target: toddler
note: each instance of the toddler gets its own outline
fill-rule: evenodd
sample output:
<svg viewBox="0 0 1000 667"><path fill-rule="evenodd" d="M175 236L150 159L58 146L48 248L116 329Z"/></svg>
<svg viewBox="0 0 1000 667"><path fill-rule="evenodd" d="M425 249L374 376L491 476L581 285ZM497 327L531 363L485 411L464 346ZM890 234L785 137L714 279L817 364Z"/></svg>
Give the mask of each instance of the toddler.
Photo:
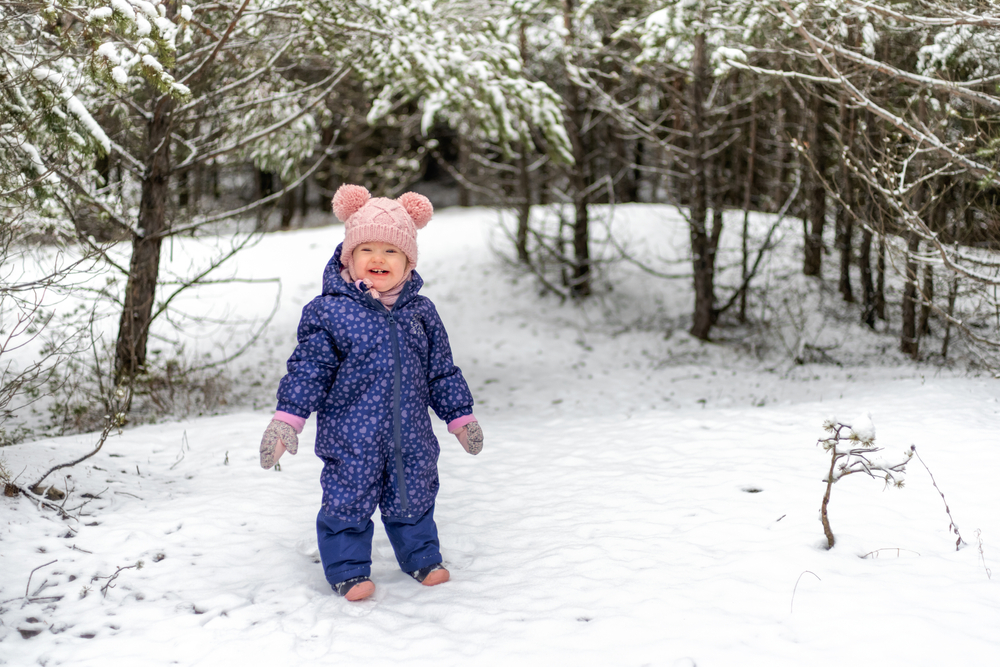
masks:
<svg viewBox="0 0 1000 667"><path fill-rule="evenodd" d="M459 368L454 365L446 331L431 301L417 294L423 282L417 272L416 232L428 223L434 210L425 196L409 192L396 199L372 198L365 187L344 184L333 197L333 210L345 226L345 238L324 270L322 294L304 307L297 334L298 343L277 390L277 410L263 437L260 448L261 467L272 468L284 451L297 453L297 437L310 413L317 413L315 452L324 462L321 478L323 497L317 520L319 550L326 578L337 593L352 601L368 598L376 588L370 577L374 509L379 506L383 523L401 569L426 587L448 582L450 575L443 565L433 513L439 482L437 467L439 445L433 433L428 407L433 409L470 455L480 453L484 436L472 412L473 398Z"/></svg>

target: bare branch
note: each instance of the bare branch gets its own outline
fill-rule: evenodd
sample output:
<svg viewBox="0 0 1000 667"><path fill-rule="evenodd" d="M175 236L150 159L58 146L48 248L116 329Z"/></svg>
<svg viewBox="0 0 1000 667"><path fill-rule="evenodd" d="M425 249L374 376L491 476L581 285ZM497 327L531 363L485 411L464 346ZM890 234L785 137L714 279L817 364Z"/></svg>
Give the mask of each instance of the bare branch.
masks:
<svg viewBox="0 0 1000 667"><path fill-rule="evenodd" d="M312 90L328 83L329 85L296 113L254 133L248 135L229 145L215 150L205 155L192 154L176 167L177 170L187 169L194 164L206 162L237 150L264 137L271 135L289 125L311 111L316 106L337 86L350 70L350 66L345 66L317 84L314 84L303 90Z"/></svg>
<svg viewBox="0 0 1000 667"><path fill-rule="evenodd" d="M205 69L219 54L235 28L246 8L249 4L250 0L243 0L243 4L239 8L234 15L227 28L216 44L212 52L198 65L179 82L187 86L199 77Z"/></svg>
<svg viewBox="0 0 1000 667"><path fill-rule="evenodd" d="M920 131L901 117L883 108L862 92L825 57L814 37L804 26L802 22L794 13L785 0L780 1L791 19L791 25L810 45L816 57L821 64L855 100L860 107L889 122L902 132L917 142L926 144L940 154L960 164L973 174L994 186L1000 186L1000 180L995 169L974 160L956 151L935 136Z"/></svg>

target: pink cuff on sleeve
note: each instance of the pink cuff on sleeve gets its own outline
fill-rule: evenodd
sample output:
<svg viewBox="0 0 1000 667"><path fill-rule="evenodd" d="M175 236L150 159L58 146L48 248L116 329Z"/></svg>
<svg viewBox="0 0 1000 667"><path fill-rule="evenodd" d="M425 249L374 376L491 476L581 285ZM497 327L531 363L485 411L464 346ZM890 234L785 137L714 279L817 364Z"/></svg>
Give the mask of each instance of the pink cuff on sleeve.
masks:
<svg viewBox="0 0 1000 667"><path fill-rule="evenodd" d="M289 424L294 429L297 434L301 433L306 422L306 418L301 417L282 411L276 411L273 417L273 419Z"/></svg>
<svg viewBox="0 0 1000 667"><path fill-rule="evenodd" d="M474 414L464 416L460 417L448 423L447 428L450 433L456 433L469 423L477 421Z"/></svg>

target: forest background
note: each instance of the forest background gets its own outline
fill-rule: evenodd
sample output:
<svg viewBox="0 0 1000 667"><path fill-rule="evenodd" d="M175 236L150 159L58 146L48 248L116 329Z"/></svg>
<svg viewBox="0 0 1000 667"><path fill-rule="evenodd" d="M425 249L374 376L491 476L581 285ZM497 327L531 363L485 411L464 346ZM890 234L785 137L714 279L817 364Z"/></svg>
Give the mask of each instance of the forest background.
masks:
<svg viewBox="0 0 1000 667"><path fill-rule="evenodd" d="M6 444L45 435L111 430L191 403L210 412L225 402L225 364L259 336L267 322L221 321L238 341L222 357L191 358L168 333L191 325L175 306L180 295L227 280L221 268L268 232L334 222L329 200L340 183L362 183L376 195L395 196L411 188L429 194L436 205L491 205L515 213L505 251L519 271L531 272L543 292L570 303L598 299L614 288L603 271L612 262L632 262L653 279L689 279L695 295L685 327L698 340L733 340L749 326L767 332L758 272L787 219L801 220L801 272L848 305L839 312L888 337L915 363L962 364L973 370L998 368L1000 225L996 216L1000 7L994 1L591 1L467 0L414 2L321 0L209 2L0 0L0 435ZM685 262L638 260L609 229L608 207L632 201L675 205L687 223L689 248ZM216 238L217 255L165 276L160 259L178 237ZM797 363L830 361L829 351L801 336L784 350ZM719 244L726 223L740 239L738 266L719 266ZM770 227L750 224L754 212L769 214Z"/></svg>

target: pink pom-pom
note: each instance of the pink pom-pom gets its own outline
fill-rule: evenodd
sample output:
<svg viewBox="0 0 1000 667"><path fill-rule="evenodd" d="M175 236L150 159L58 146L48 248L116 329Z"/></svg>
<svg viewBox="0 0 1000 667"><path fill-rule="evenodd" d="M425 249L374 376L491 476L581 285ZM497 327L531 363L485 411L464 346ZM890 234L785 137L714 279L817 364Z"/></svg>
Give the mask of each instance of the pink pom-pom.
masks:
<svg viewBox="0 0 1000 667"><path fill-rule="evenodd" d="M402 195L396 200L407 212L413 220L417 229L422 229L430 220L433 214L433 207L428 198L420 194L413 192L407 192Z"/></svg>
<svg viewBox="0 0 1000 667"><path fill-rule="evenodd" d="M365 187L357 185L345 184L338 189L333 199L333 210L336 216L340 221L345 222L355 213L359 210L370 200L371 196L369 192Z"/></svg>

